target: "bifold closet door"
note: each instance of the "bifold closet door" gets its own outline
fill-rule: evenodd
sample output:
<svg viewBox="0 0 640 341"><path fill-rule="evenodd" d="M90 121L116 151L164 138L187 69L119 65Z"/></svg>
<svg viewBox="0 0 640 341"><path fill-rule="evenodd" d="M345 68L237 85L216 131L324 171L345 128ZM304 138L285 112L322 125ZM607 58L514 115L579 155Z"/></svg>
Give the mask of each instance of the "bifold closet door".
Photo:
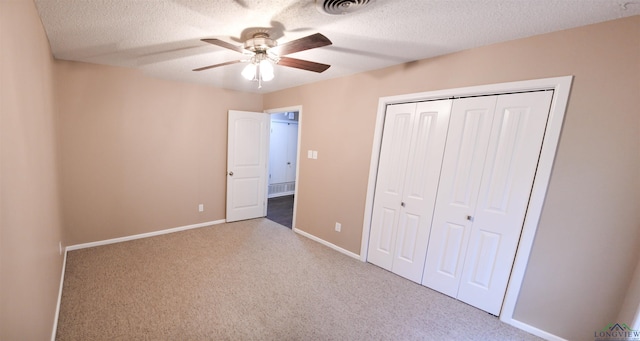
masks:
<svg viewBox="0 0 640 341"><path fill-rule="evenodd" d="M525 218L543 139L553 91L540 92L515 94L499 96L481 183L480 193L476 207L458 295L458 299L499 316Z"/></svg>
<svg viewBox="0 0 640 341"><path fill-rule="evenodd" d="M445 153L442 165L442 173L436 201L431 234L422 283L424 285L453 297L457 296L465 253L470 235L471 219L479 193L481 177L487 148L491 131L497 96L458 99L453 103Z"/></svg>
<svg viewBox="0 0 640 341"><path fill-rule="evenodd" d="M443 174L439 189L423 279L423 284L491 313L499 315L528 205L551 102L552 92L532 92L497 96L460 99L454 103L442 170Z"/></svg>
<svg viewBox="0 0 640 341"><path fill-rule="evenodd" d="M452 101L448 100L391 105L387 107L374 201L368 257L368 261L413 281L420 283L422 276L441 164Z"/></svg>

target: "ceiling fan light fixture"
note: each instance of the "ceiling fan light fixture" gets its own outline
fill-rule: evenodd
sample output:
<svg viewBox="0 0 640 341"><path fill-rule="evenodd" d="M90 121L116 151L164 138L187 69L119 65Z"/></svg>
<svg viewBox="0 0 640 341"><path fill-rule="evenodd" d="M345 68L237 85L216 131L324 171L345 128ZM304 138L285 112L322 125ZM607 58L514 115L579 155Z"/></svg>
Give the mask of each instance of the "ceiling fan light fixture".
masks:
<svg viewBox="0 0 640 341"><path fill-rule="evenodd" d="M259 70L260 76L263 81L269 81L273 80L274 76L274 68L271 62L267 59L263 59L259 64Z"/></svg>
<svg viewBox="0 0 640 341"><path fill-rule="evenodd" d="M256 64L252 62L245 66L245 67L241 73L241 74L245 79L250 80L255 80L256 78L257 64Z"/></svg>
<svg viewBox="0 0 640 341"><path fill-rule="evenodd" d="M304 51L333 44L329 39L320 33L316 33L305 37L290 41L278 47L278 43L269 36L268 32L257 32L241 46L237 46L216 38L202 39L202 41L244 54L247 58L208 66L195 69L192 71L201 71L232 64L244 62L250 62L242 69L241 76L247 80L258 82L258 88L262 87L262 81L270 81L274 79L274 64L320 73L328 69L331 65L324 64L283 56L297 52Z"/></svg>

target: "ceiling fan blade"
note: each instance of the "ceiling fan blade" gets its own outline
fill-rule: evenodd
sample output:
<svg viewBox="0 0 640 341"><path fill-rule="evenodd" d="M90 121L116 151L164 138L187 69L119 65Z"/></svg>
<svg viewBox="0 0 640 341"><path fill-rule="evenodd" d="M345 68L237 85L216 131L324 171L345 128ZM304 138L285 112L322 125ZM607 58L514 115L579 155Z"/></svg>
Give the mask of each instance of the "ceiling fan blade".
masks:
<svg viewBox="0 0 640 341"><path fill-rule="evenodd" d="M288 42L278 46L272 48L268 50L280 56L311 49L331 45L332 43L329 39L320 33L317 33L312 35Z"/></svg>
<svg viewBox="0 0 640 341"><path fill-rule="evenodd" d="M194 71L201 71L209 69L233 64L242 62L242 60L235 60L237 61L232 61L218 64L207 66L191 70Z"/></svg>
<svg viewBox="0 0 640 341"><path fill-rule="evenodd" d="M281 57L277 65L281 65L301 69L314 72L321 73L326 70L330 67L330 65L298 59L294 58L286 57Z"/></svg>
<svg viewBox="0 0 640 341"><path fill-rule="evenodd" d="M211 39L201 39L201 41L205 42L225 48L241 53L245 53L243 52L245 51L243 47L234 45L224 41L217 39L213 38Z"/></svg>

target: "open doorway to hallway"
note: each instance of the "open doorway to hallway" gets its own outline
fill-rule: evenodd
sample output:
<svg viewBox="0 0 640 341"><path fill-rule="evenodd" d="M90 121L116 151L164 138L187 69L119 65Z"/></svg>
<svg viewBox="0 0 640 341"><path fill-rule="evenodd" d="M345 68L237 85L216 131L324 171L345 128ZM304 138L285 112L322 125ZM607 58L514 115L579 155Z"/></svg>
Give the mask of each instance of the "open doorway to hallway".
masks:
<svg viewBox="0 0 640 341"><path fill-rule="evenodd" d="M292 228L296 182L298 146L298 133L299 111L271 112L270 146L269 155L268 196L267 213L267 218L282 225Z"/></svg>

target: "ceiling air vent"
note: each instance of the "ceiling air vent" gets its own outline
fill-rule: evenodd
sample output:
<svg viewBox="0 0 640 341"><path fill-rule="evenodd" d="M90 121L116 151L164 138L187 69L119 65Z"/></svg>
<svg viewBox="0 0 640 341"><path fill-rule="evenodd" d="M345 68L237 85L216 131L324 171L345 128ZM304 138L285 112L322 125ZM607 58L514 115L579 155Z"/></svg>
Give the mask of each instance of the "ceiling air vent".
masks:
<svg viewBox="0 0 640 341"><path fill-rule="evenodd" d="M376 0L316 0L316 5L319 11L326 14L333 15L343 15L352 13L362 9L368 5L374 2Z"/></svg>

